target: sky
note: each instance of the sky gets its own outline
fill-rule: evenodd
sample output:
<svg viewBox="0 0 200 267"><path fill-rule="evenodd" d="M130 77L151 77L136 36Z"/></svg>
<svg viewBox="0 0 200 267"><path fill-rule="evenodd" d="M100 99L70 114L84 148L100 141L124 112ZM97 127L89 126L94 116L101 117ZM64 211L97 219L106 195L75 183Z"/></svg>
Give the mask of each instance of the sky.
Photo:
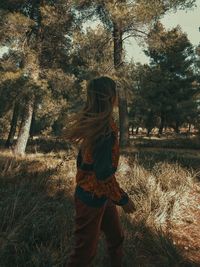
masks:
<svg viewBox="0 0 200 267"><path fill-rule="evenodd" d="M183 31L183 32L187 33L189 39L193 45L197 45L200 44L200 33L199 29L200 25L200 0L196 0L197 7L193 7L195 8L186 11L180 10L175 13L171 13L164 16L161 20L167 30L177 26L178 25L180 25ZM129 38L125 40L124 41L124 48L126 52L126 61L130 61L132 58L135 62L148 63L148 59L145 55L142 50L142 47L138 45L136 40L133 38ZM0 49L0 58L2 54L2 53L6 51L6 47L5 49ZM89 25L91 26L91 22Z"/></svg>
<svg viewBox="0 0 200 267"><path fill-rule="evenodd" d="M193 9L186 11L180 10L175 13L168 14L164 16L161 20L166 29L170 29L175 27L178 25L182 26L181 27L183 32L187 33L188 37L188 38L193 45L197 45L200 44L200 33L199 29L200 25L200 0L197 0L196 3L197 7L194 7ZM139 46L138 45L134 38L129 38L124 41L124 47L126 51L126 60L129 61L132 59L136 62L147 63L149 62L148 59L143 52L141 47Z"/></svg>

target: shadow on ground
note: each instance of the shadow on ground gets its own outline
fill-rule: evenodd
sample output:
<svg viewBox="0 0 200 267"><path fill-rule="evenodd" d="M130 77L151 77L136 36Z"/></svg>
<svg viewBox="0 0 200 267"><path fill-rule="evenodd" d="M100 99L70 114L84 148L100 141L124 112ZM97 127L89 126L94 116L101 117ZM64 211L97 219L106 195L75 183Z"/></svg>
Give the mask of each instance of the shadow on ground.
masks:
<svg viewBox="0 0 200 267"><path fill-rule="evenodd" d="M8 160L10 156L1 156L0 159L0 212L1 216L0 225L0 257L1 267L10 267L14 266L27 267L64 267L66 263L74 241L73 237L75 212L73 198L72 199L73 187L69 192L69 185L67 179L60 179L58 171L55 167L46 168L44 163L36 159L21 158L13 162L10 168L5 169L5 164ZM130 217L120 213L122 225L125 233L124 250L124 260L123 267L191 267L195 267L200 266L196 263L187 261L183 256L179 248L175 246L168 236L161 231L156 231L147 227L144 221L133 221ZM109 267L109 260L106 252L105 237L101 235L94 265L96 267ZM138 158L141 164L147 164L146 168L151 166L144 161L149 160L155 163L156 157L151 160L152 154L141 154ZM167 155L161 159L166 161ZM159 155L157 160L161 160Z"/></svg>
<svg viewBox="0 0 200 267"><path fill-rule="evenodd" d="M10 267L16 266L25 267L43 266L47 267L54 266L62 266L68 255L72 240L73 219L74 213L73 200L71 196L65 189L64 185L65 181L61 184L56 180L51 177L55 177L57 170L53 168L51 169L39 169L40 162L36 160L31 161L25 159L19 160L12 165L13 171L9 169L7 173L3 173L4 168L4 164L7 159L0 157L0 164L1 173L0 178L0 212L1 216L0 225L0 257L1 267Z"/></svg>
<svg viewBox="0 0 200 267"><path fill-rule="evenodd" d="M160 229L151 229L146 225L145 221L135 221L130 220L129 216L122 215L121 218L123 227L125 231L126 237L124 245L124 267L162 267L198 267L199 264L190 261L184 258L183 251L173 244L171 238Z"/></svg>
<svg viewBox="0 0 200 267"><path fill-rule="evenodd" d="M63 150L67 150L72 147L71 146L69 143L59 138L53 137L39 137L41 138L33 139L29 138L27 145L26 152L29 153L34 153L38 152L42 153L57 152ZM0 139L0 147L4 149L5 145L6 140L4 139ZM15 143L14 141L13 146Z"/></svg>

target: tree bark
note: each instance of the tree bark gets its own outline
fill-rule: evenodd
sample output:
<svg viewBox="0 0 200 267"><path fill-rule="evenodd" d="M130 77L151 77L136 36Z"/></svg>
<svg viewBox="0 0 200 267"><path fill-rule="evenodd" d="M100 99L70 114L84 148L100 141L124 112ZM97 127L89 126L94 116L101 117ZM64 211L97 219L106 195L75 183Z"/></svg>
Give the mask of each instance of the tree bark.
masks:
<svg viewBox="0 0 200 267"><path fill-rule="evenodd" d="M127 99L126 92L123 88L119 88L118 93L119 113L119 122L120 138L119 142L121 147L125 147L130 144L129 143L129 121L128 116ZM120 26L115 21L113 24L113 29L114 49L114 66L116 71L119 69L122 63L122 31Z"/></svg>
<svg viewBox="0 0 200 267"><path fill-rule="evenodd" d="M40 65L41 43L41 13L40 6L43 2L40 0L32 1L29 11L29 17L35 21L35 25L31 27L31 30L27 32L26 38L28 49L32 50L38 53L34 53L30 56L26 55L25 67L33 83L37 84L38 80L40 79L39 75L40 71ZM29 136L34 107L35 101L35 97L34 93L27 93L25 101L25 105L23 113L19 131L18 138L13 150L14 154L24 155Z"/></svg>
<svg viewBox="0 0 200 267"><path fill-rule="evenodd" d="M19 112L20 106L18 102L15 102L14 107L12 118L11 125L8 137L5 144L5 147L9 148L13 143L14 138L16 130L18 118L19 116Z"/></svg>
<svg viewBox="0 0 200 267"><path fill-rule="evenodd" d="M28 99L25 105L21 123L19 131L19 136L17 140L16 144L14 148L14 153L18 155L24 155L27 143L29 136L30 127L33 113L34 101L34 97Z"/></svg>
<svg viewBox="0 0 200 267"><path fill-rule="evenodd" d="M152 129L153 128L147 128L147 137L149 137L151 133Z"/></svg>
<svg viewBox="0 0 200 267"><path fill-rule="evenodd" d="M160 116L161 120L159 128L159 134L160 136L163 132L163 130L165 122L164 119L165 121L164 116L164 115L165 114L161 113L161 118Z"/></svg>
<svg viewBox="0 0 200 267"><path fill-rule="evenodd" d="M176 120L175 129L175 131L178 135L180 133L179 126L180 124L178 120Z"/></svg>
<svg viewBox="0 0 200 267"><path fill-rule="evenodd" d="M188 133L192 132L191 131L191 123L189 123L188 128Z"/></svg>
<svg viewBox="0 0 200 267"><path fill-rule="evenodd" d="M34 135L35 123L36 122L35 117L36 107L34 107L33 110L32 119L30 127L30 138L33 138Z"/></svg>

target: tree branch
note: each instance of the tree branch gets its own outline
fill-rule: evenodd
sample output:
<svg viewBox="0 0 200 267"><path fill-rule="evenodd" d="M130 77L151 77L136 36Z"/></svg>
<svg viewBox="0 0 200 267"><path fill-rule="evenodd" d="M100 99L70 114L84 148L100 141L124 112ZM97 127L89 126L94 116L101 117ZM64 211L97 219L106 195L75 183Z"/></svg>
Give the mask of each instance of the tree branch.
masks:
<svg viewBox="0 0 200 267"><path fill-rule="evenodd" d="M133 31L138 32L145 35L146 36L149 34L144 31L140 30L139 30L135 28L130 28L132 27L126 29L125 28L124 33Z"/></svg>

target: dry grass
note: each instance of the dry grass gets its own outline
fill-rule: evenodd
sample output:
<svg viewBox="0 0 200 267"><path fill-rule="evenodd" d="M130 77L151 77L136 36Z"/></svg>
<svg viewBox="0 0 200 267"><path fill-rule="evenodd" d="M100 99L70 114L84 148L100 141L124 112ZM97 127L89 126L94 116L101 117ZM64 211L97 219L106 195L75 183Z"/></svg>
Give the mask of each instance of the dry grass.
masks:
<svg viewBox="0 0 200 267"><path fill-rule="evenodd" d="M154 147L158 148L185 149L194 149L199 150L200 146L200 140L199 135L176 134L172 134L174 135L163 135L159 137L154 136L154 135L150 137L142 136L133 136L131 139L135 146L140 147Z"/></svg>
<svg viewBox="0 0 200 267"><path fill-rule="evenodd" d="M137 208L137 212L134 216L136 217L137 213L141 215L142 214L145 220L148 225L152 223L157 226L161 225L164 227L168 220L177 219L179 215L179 202L187 202L188 194L190 190L193 186L196 179L196 173L183 168L177 163L174 164L165 162L159 162L155 164L151 170L148 170L139 164L137 159L129 158L129 169L125 174L119 172L118 178L121 182L122 187L127 191L132 198ZM121 161L127 161L127 159L121 157Z"/></svg>
<svg viewBox="0 0 200 267"><path fill-rule="evenodd" d="M63 266L67 259L73 241L74 217L74 205L73 201L74 179L76 168L74 157L75 151L66 154L61 150L56 153L44 153L29 154L25 157L14 158L6 149L0 156L0 212L1 216L0 225L0 267L27 266ZM191 200L190 192L197 183L197 173L191 169L184 168L179 164L156 160L149 169L141 163L140 154L125 156L121 155L119 168L116 176L121 185L129 194L136 206L136 212L132 215L125 215L119 207L121 219L126 236L124 246L124 267L146 267L198 266L198 264L187 259L181 248L174 244L171 238L169 228L174 224L182 223L184 219L183 204ZM108 267L103 234L100 239L97 255L95 259L95 267ZM147 155L143 161L153 160Z"/></svg>

